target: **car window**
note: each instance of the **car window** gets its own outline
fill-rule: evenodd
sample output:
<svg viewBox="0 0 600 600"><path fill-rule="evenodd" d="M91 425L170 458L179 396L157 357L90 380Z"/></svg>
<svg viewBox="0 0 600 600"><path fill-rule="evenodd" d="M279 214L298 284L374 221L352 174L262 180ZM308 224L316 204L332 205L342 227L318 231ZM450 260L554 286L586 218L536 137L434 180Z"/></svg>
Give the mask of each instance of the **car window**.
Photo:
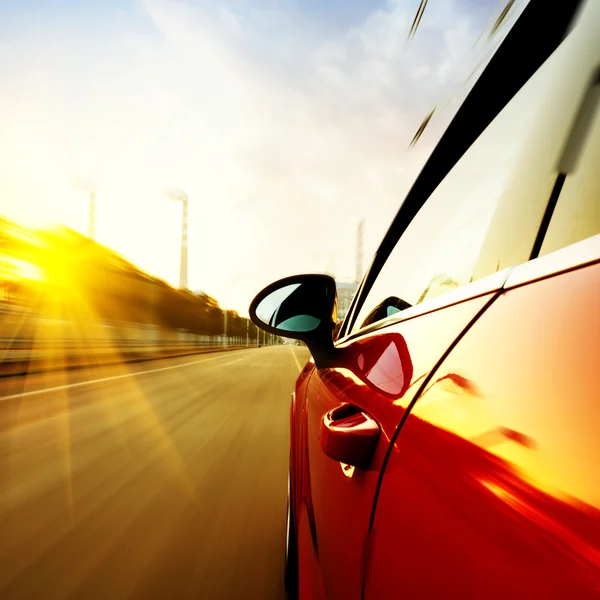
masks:
<svg viewBox="0 0 600 600"><path fill-rule="evenodd" d="M503 269L526 261L530 258L542 219L556 181L556 169L574 117L589 86L589 78L595 56L581 44L577 45L567 38L558 52L552 55L480 136L433 193L401 236L365 298L352 325L352 332L373 321L387 316L384 310L374 310L391 299L394 304L400 300L413 306Z"/></svg>
<svg viewBox="0 0 600 600"><path fill-rule="evenodd" d="M586 139L582 139L580 156L570 173L567 174L540 251L541 256L600 233L600 109L600 84L596 83L590 90L587 100L591 117L583 133Z"/></svg>
<svg viewBox="0 0 600 600"><path fill-rule="evenodd" d="M473 281L473 275L484 240L499 201L507 187L510 176L519 160L521 148L518 143L521 133L536 116L534 101L524 107L508 106L466 153L421 209L400 238L370 291L354 325L354 330L363 325L367 316L379 304L390 297L395 297L412 306ZM490 267L490 272L496 270L495 265Z"/></svg>

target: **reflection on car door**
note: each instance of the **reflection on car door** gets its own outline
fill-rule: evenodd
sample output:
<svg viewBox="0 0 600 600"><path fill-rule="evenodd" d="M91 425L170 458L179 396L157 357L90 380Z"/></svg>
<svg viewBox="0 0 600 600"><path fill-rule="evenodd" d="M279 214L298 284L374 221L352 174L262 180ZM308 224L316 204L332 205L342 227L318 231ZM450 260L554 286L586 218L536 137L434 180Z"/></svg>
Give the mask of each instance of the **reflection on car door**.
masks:
<svg viewBox="0 0 600 600"><path fill-rule="evenodd" d="M600 311L600 263L523 285L524 279L540 277L533 262L516 269L507 283L510 288L490 306L443 362L407 418L390 455L377 504L373 533L373 550L366 583L366 600L396 598L400 590L408 598L600 598ZM600 235L581 244L599 257ZM398 572L397 587L389 587L389 572ZM543 266L557 259L550 255L538 261Z"/></svg>
<svg viewBox="0 0 600 600"><path fill-rule="evenodd" d="M297 431L298 439L304 439L301 461L302 479L297 512L301 598L326 598L330 600L351 600L361 598L368 529L381 466L392 436L420 384L455 339L486 305L492 295L488 292L445 309L420 315L356 340L345 346L358 354L357 365L363 365L372 383L362 381L349 369L333 368L313 372L301 397L297 394L296 422L303 431ZM321 447L320 434L323 418L343 403L349 403L366 413L380 425L381 433L370 467L366 470L351 467L327 456ZM390 352L386 342L369 346L369 340L392 335L397 347L405 347L405 351ZM498 273L487 287L501 287L504 275ZM365 350L361 359L361 347Z"/></svg>

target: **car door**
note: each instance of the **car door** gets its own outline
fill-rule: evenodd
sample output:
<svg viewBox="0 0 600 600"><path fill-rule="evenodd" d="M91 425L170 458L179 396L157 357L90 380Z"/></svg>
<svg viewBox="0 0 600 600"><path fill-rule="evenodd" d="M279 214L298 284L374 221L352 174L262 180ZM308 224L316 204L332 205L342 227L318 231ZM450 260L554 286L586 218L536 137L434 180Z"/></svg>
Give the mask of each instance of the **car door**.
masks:
<svg viewBox="0 0 600 600"><path fill-rule="evenodd" d="M583 599L600 598L600 94L598 33L600 29L600 5L588 2L575 28L545 68L555 82L541 94L543 116L554 115L547 125L538 161L525 167L543 169L554 182L530 260L512 270L501 294L453 347L427 383L393 441L376 506L372 530L365 596L367 600L395 598L514 598ZM546 84L544 72L531 85L540 92Z"/></svg>
<svg viewBox="0 0 600 600"><path fill-rule="evenodd" d="M491 305L439 368L402 427L387 464L373 526L373 549L367 578L366 599L416 598L505 598L588 599L600 597L600 242L600 235L563 257L593 264L576 268L552 254L533 268L517 270L509 280L507 291ZM567 273L553 273L567 267Z"/></svg>
<svg viewBox="0 0 600 600"><path fill-rule="evenodd" d="M297 509L300 571L300 598L321 597L330 600L360 598L364 565L363 552L380 471L391 438L421 380L427 375L448 346L488 301L488 293L450 308L407 321L392 331L381 330L352 342L352 349L359 355L364 348L364 360L369 366L367 373L372 385L359 381L353 371L345 368L330 368L313 371L304 387L300 437L303 441L301 500ZM322 444L324 421L328 415L346 404L374 419L382 432L368 468L356 468L325 454ZM399 394L388 394L385 389L402 390ZM342 414L338 425L344 426Z"/></svg>
<svg viewBox="0 0 600 600"><path fill-rule="evenodd" d="M384 464L397 447L389 445L421 389L451 347L477 321L500 291L513 265L528 261L548 202L552 184L543 169L517 170L518 165L531 164L530 157L539 155L539 140L534 134L544 125L539 106L539 90L552 83L551 73L543 71L533 87L525 86L486 128L440 183L399 237L371 288L362 291L338 347L347 349L356 357L355 368L312 369L296 393L294 420L295 473L301 473L294 494L299 553L301 598L353 599L362 597L365 570L372 547L373 508L379 493ZM373 421L381 431L369 464L364 468L354 468L324 448L324 438L339 414L339 426L358 438L365 423ZM511 205L520 204L525 196L527 205L509 243L498 243L498 230L503 228ZM380 585L389 590L396 581L400 566L393 545L381 547L390 550L387 572L377 571ZM469 382L457 375L447 379L453 385L469 390ZM372 323L373 315L391 315Z"/></svg>

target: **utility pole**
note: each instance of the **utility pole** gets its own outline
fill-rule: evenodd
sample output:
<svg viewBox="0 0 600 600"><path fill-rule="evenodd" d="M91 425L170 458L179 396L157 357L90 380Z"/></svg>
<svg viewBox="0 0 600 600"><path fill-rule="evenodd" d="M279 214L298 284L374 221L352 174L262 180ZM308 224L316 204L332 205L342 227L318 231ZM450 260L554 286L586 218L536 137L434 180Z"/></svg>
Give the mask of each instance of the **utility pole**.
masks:
<svg viewBox="0 0 600 600"><path fill-rule="evenodd" d="M247 324L246 341L246 347L249 347L249 319L246 320Z"/></svg>

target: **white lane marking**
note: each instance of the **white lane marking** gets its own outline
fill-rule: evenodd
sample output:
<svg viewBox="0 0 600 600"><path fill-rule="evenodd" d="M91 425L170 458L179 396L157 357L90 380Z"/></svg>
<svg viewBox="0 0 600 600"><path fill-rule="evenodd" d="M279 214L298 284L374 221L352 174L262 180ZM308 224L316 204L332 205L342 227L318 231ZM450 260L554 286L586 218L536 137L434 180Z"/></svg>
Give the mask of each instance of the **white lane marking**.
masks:
<svg viewBox="0 0 600 600"><path fill-rule="evenodd" d="M303 371L302 370L302 368L291 346L289 346L289 348L293 357L295 361L299 372Z"/></svg>
<svg viewBox="0 0 600 600"><path fill-rule="evenodd" d="M67 384L50 388L47 388L0 397L0 401L3 401L23 397L43 394L63 390L69 388L73 388L86 386L104 382L117 380L135 376L171 370L199 364L226 357L230 357L232 353L225 354L201 360L194 361L176 365L149 370L134 372L92 380ZM242 360L241 358L224 364L229 364Z"/></svg>

